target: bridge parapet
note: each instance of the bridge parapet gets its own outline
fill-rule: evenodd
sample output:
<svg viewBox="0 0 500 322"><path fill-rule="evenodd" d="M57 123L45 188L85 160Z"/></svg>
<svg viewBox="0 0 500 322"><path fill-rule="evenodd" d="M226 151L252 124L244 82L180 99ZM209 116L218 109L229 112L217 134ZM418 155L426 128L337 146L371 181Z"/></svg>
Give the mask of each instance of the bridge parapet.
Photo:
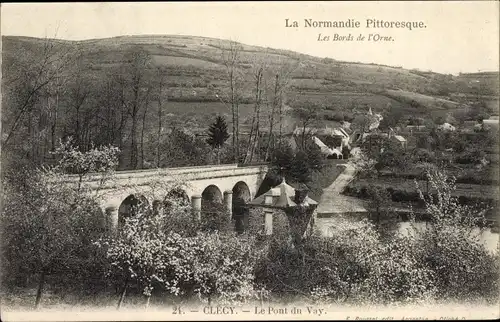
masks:
<svg viewBox="0 0 500 322"><path fill-rule="evenodd" d="M172 182L177 181L186 182L198 180L203 180L237 176L258 175L265 175L268 170L268 165L238 167L235 163L230 165L209 166L182 168L170 168L150 170L126 171L117 171L112 179L108 180L103 184L101 181L103 176L97 175L89 175L82 180L82 184L92 189L100 189L104 190L127 187L147 185L155 181ZM69 175L63 180L57 183L68 184L72 184L76 185L79 181L79 177L74 175Z"/></svg>

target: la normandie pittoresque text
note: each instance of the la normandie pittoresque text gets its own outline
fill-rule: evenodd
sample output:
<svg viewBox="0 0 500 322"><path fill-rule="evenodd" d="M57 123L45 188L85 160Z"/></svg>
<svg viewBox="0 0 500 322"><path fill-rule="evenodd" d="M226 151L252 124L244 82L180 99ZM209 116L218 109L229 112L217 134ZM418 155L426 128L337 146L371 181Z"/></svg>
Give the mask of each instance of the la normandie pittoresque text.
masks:
<svg viewBox="0 0 500 322"><path fill-rule="evenodd" d="M395 21L375 19L365 19L363 22L359 20L350 18L346 20L315 20L310 18L301 20L294 20L287 18L285 21L285 28L320 28L343 29L372 29L374 31L367 34L359 34L356 38L352 33L344 34L334 33L333 35L329 34L319 33L316 40L324 42L329 41L361 41L382 42L393 41L395 40L393 36L381 34L375 31L389 29L410 30L408 31L423 29L427 28L427 25L422 21Z"/></svg>

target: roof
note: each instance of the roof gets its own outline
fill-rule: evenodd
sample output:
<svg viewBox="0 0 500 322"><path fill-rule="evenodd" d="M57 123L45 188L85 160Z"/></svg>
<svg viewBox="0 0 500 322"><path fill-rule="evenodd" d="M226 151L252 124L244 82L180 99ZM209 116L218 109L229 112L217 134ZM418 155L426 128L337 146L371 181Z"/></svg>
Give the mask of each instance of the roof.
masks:
<svg viewBox="0 0 500 322"><path fill-rule="evenodd" d="M449 123L443 123L443 124L438 126L438 128L445 129L454 130L455 128L454 126Z"/></svg>
<svg viewBox="0 0 500 322"><path fill-rule="evenodd" d="M335 148L331 151L338 156L339 155L343 155L342 152L341 152L336 148Z"/></svg>
<svg viewBox="0 0 500 322"><path fill-rule="evenodd" d="M335 128L337 129L333 129L332 134L335 136L349 137L349 136L345 130L341 128Z"/></svg>
<svg viewBox="0 0 500 322"><path fill-rule="evenodd" d="M498 127L499 123L499 120L497 119L498 120L492 119L486 119L482 121L484 122L482 123L489 125L497 125Z"/></svg>
<svg viewBox="0 0 500 322"><path fill-rule="evenodd" d="M295 198L295 189L291 186L286 183L283 177L283 181L277 186L269 190L265 193L253 200L248 203L248 205L273 208L284 208L288 207L297 206L294 200ZM304 205L317 205L318 203L314 200L307 196L304 201ZM266 204L266 199L269 199L269 197L272 197L270 204Z"/></svg>
<svg viewBox="0 0 500 322"><path fill-rule="evenodd" d="M394 135L394 138L401 142L406 142L407 140L402 136L398 135Z"/></svg>
<svg viewBox="0 0 500 322"><path fill-rule="evenodd" d="M334 151L325 144L318 138L315 136L313 136L313 140L315 144L319 147L322 153L330 155L334 153Z"/></svg>

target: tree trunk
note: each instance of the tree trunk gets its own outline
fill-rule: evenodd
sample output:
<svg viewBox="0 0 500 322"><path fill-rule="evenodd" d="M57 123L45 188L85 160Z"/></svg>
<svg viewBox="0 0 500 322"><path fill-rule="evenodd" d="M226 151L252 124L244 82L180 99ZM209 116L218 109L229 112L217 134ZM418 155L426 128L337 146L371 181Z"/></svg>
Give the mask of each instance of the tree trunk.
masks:
<svg viewBox="0 0 500 322"><path fill-rule="evenodd" d="M142 121L141 138L141 168L144 169L144 134L146 118L148 109L149 101L150 100L146 99Z"/></svg>
<svg viewBox="0 0 500 322"><path fill-rule="evenodd" d="M39 304L40 304L45 284L46 273L45 269L42 269L39 275L39 281L36 295L35 304L34 308L37 309L39 308Z"/></svg>
<svg viewBox="0 0 500 322"><path fill-rule="evenodd" d="M123 303L124 299L125 298L128 285L128 278L127 278L124 284L124 286L121 293L119 301L117 305L117 309L118 311L121 307Z"/></svg>
<svg viewBox="0 0 500 322"><path fill-rule="evenodd" d="M147 296L145 307L147 310L149 308L151 296Z"/></svg>
<svg viewBox="0 0 500 322"><path fill-rule="evenodd" d="M131 138L130 153L130 165L132 169L136 169L137 167L137 140L136 136L137 128L137 118L136 107L134 107L134 111L132 115L132 125L130 133Z"/></svg>
<svg viewBox="0 0 500 322"><path fill-rule="evenodd" d="M270 125L268 142L266 150L265 160L266 162L269 156L271 145L273 133L274 123L274 117L278 103L278 98L279 80L279 76L277 73L275 76L275 84L273 102L271 112Z"/></svg>
<svg viewBox="0 0 500 322"><path fill-rule="evenodd" d="M53 123L51 129L51 151L53 152L55 151L56 141L56 130L58 117L59 99L59 95L60 94L56 93L56 100L54 114L54 118Z"/></svg>
<svg viewBox="0 0 500 322"><path fill-rule="evenodd" d="M278 101L279 107L279 145L280 149L282 145L281 140L282 142L283 116L283 100L282 96L283 92L283 90L280 85L279 88L279 103Z"/></svg>
<svg viewBox="0 0 500 322"><path fill-rule="evenodd" d="M156 164L157 168L160 168L160 146L161 140L162 120L162 102L161 98L162 92L163 83L161 77L160 80L159 86L158 103L158 126L157 137L156 158Z"/></svg>
<svg viewBox="0 0 500 322"><path fill-rule="evenodd" d="M236 162L239 163L240 150L239 131L239 106L237 101L236 104L236 158L237 156Z"/></svg>

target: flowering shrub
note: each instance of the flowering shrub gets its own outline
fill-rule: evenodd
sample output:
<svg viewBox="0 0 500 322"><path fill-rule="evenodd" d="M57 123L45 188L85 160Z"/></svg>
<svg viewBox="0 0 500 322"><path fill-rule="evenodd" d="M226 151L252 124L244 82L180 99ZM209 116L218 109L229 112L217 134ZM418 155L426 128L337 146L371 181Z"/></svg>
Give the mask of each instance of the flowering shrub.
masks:
<svg viewBox="0 0 500 322"><path fill-rule="evenodd" d="M433 195L425 196L419 188L420 197L425 203L426 209L430 219L426 229L418 232L415 237L416 251L420 261L424 263L434 274L439 297L465 300L481 298L492 299L498 298L499 262L499 254L490 254L480 240L480 234L485 226L485 217L486 209L480 207L460 204L458 198L451 195L455 188L455 178L449 176L444 172L437 169L427 170L427 176L430 186L437 192Z"/></svg>
<svg viewBox="0 0 500 322"><path fill-rule="evenodd" d="M204 301L208 299L234 303L244 301L255 295L253 288L253 267L258 255L251 237L239 238L234 235L209 229L209 232L195 231L201 227L185 225L186 230L179 230L183 225L172 226L170 221L165 221L177 210L170 208L168 212L145 210L136 212L135 216L125 219L125 224L118 238L113 240L101 240L96 244L105 249L110 263L110 275L124 279L124 293L128 285L137 284L145 295L149 298L154 290L180 296L190 297L195 296ZM193 218L184 218L190 222Z"/></svg>
<svg viewBox="0 0 500 322"><path fill-rule="evenodd" d="M366 279L356 286L356 297L362 302L372 302L384 303L405 302L412 303L429 300L433 297L436 291L433 272L422 263L420 262L414 251L416 245L411 237L398 236L389 242L380 244L377 252L365 263L369 268L369 272Z"/></svg>
<svg viewBox="0 0 500 322"><path fill-rule="evenodd" d="M17 286L25 286L33 278L37 279L38 287L35 306L39 306L44 288L51 277L66 289L73 287L79 289L89 287L92 281L88 280L95 272L94 278L98 278L100 266L100 259L94 252L92 240L105 234L104 217L96 200L65 185L50 183L63 177L52 170L36 170L28 172L24 181L17 177L9 177L4 181L3 188L1 220L2 236L2 271L6 273L3 282ZM98 285L103 280L96 280Z"/></svg>

